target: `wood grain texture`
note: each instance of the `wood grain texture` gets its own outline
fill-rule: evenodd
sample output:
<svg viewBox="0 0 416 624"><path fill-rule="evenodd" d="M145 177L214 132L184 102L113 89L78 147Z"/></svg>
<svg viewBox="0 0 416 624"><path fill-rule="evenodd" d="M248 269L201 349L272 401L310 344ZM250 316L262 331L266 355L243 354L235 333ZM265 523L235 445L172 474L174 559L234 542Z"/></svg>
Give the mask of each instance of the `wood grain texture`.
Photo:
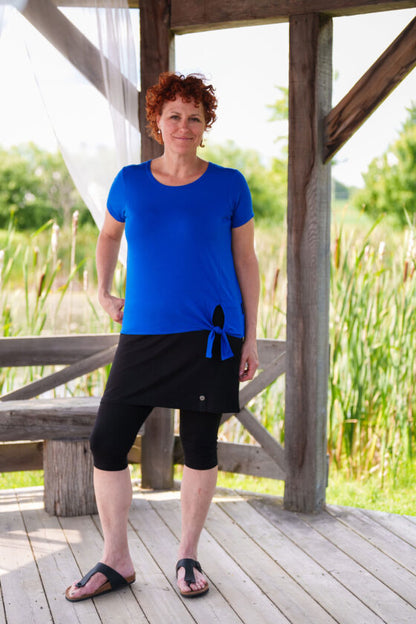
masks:
<svg viewBox="0 0 416 624"><path fill-rule="evenodd" d="M158 157L163 153L163 147L148 135L147 127L145 97L147 89L158 81L160 73L168 71L174 71L174 41L173 34L170 29L170 0L141 0L140 5L140 70L141 82L139 102L139 124L141 136L141 160L144 161Z"/></svg>
<svg viewBox="0 0 416 624"><path fill-rule="evenodd" d="M30 399L69 382L83 375L90 373L103 366L110 364L113 360L118 345L114 345L105 349L71 365L59 371L46 376L21 388L1 396L0 400L4 402L15 400L19 400Z"/></svg>
<svg viewBox="0 0 416 624"><path fill-rule="evenodd" d="M88 440L47 440L44 445L44 479L45 483L44 494L45 509L50 515L63 516L77 516L97 513L93 482L93 460Z"/></svg>
<svg viewBox="0 0 416 624"><path fill-rule="evenodd" d="M416 17L409 24L337 105L330 112L326 117L325 122L326 145L324 151L324 160L328 161L348 140L363 123L409 73L416 65Z"/></svg>
<svg viewBox="0 0 416 624"><path fill-rule="evenodd" d="M155 408L147 419L144 434L141 441L142 487L157 489L169 489L173 487L173 475L174 423L173 410L165 408Z"/></svg>
<svg viewBox="0 0 416 624"><path fill-rule="evenodd" d="M72 604L64 599L63 590L88 571L102 555L103 541L97 518L89 516L58 518L49 516L44 509L42 487L0 492L0 542L1 562L0 623L5 624L95 624L101 623L170 624L206 623L241 624L289 622L299 624L358 624L405 624L416 621L414 551L405 534L398 539L404 521L400 516L350 509L335 509L331 506L319 514L294 514L284 510L281 500L276 497L217 489L201 538L198 557L210 583L210 593L206 599L199 601L183 601L176 588L174 566L180 536L181 506L179 489L165 492L134 489L128 532L129 547L136 570L136 584L98 600ZM364 513L368 521L361 521Z"/></svg>
<svg viewBox="0 0 416 624"><path fill-rule="evenodd" d="M0 367L43 365L41 366L71 364L119 343L119 334L75 334L60 336L40 336L0 338Z"/></svg>
<svg viewBox="0 0 416 624"><path fill-rule="evenodd" d="M223 28L247 26L288 21L291 16L315 13L333 17L347 15L357 15L367 13L409 8L414 8L415 4L412 0L382 1L376 0L231 0L225 2L221 0L172 0L171 29L177 34Z"/></svg>
<svg viewBox="0 0 416 624"><path fill-rule="evenodd" d="M285 505L292 510L313 511L322 507L325 499L326 475L326 422L328 371L330 250L330 168L322 163L323 133L323 119L330 109L332 74L332 20L322 18L318 15L306 15L291 18L290 26L288 210L287 269L288 281L287 314L285 449L287 476L285 487Z"/></svg>
<svg viewBox="0 0 416 624"><path fill-rule="evenodd" d="M43 441L36 442L21 442L13 444L3 443L0 444L0 472L43 470Z"/></svg>
<svg viewBox="0 0 416 624"><path fill-rule="evenodd" d="M0 402L0 441L40 440L45 439L64 439L89 438L99 404L99 398L89 397L87 398L52 399L21 401Z"/></svg>

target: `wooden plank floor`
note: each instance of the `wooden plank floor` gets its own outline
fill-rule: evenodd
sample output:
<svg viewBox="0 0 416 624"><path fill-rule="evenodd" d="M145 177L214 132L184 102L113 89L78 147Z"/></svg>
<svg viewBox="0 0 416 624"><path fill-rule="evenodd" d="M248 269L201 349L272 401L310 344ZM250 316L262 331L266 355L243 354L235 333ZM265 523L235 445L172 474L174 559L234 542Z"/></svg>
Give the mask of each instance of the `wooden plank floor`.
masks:
<svg viewBox="0 0 416 624"><path fill-rule="evenodd" d="M43 492L42 487L0 492L0 577L1 585L0 624L146 623L157 624L267 623L318 624L334 623L353 624L389 623L387 624L416 623L416 518L331 506L318 515L295 514L284 511L280 499L218 490L201 539L199 557L210 582L211 590L203 599L183 600L176 591L174 568L180 525L179 492L135 492L130 516L129 537L138 580L131 587L96 600L72 604L64 599L63 590L101 558L102 539L97 517L59 518L47 516L43 508Z"/></svg>

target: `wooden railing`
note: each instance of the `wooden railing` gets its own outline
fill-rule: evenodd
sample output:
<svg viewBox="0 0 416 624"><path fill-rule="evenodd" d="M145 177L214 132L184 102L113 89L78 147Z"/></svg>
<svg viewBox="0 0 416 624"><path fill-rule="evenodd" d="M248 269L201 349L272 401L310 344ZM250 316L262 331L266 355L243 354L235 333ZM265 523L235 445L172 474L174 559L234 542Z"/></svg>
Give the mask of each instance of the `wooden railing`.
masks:
<svg viewBox="0 0 416 624"><path fill-rule="evenodd" d="M49 337L7 338L0 339L0 368L29 366L64 365L62 369L0 397L0 472L41 469L45 470L45 505L49 513L60 515L77 515L95 511L91 473L92 461L88 446L88 440L99 402L99 397L63 398L34 398L112 362L119 336L114 334ZM223 414L222 423L235 416L259 444L238 444L220 441L218 445L219 470L285 480L285 455L282 447L261 424L246 405L285 371L285 342L264 339L258 341L260 366L257 376L241 388L240 395L241 412L237 414ZM157 408L152 412L129 455L129 462L141 464L143 486L157 488L168 488L173 486L173 465L183 463L183 454L179 437L174 435L172 410Z"/></svg>

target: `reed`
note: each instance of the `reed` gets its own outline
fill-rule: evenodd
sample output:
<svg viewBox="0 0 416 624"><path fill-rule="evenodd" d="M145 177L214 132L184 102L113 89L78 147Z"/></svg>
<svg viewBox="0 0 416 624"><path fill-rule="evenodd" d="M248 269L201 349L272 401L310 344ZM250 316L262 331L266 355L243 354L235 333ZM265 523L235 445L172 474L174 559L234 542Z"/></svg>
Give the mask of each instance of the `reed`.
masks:
<svg viewBox="0 0 416 624"><path fill-rule="evenodd" d="M77 258L77 216L75 212L68 245L68 234L61 231L54 221L50 221L37 231L29 235L18 233L11 222L7 231L0 236L0 335L7 337L28 335L33 336L53 334L109 332L113 326L95 302L95 290L88 290L88 271L85 267L91 263L91 257ZM53 371L55 367L36 367L21 369L0 369L0 393L8 392L28 382L40 378L45 374ZM101 392L105 382L106 371L97 371L59 389L61 396L89 395ZM94 254L95 237L91 238L89 256ZM60 241L63 233L64 244Z"/></svg>
<svg viewBox="0 0 416 624"><path fill-rule="evenodd" d="M416 316L414 312L416 297L416 281L414 277L415 258L413 244L414 233L411 229L398 236L395 244L382 240L378 243L373 235L379 223L363 239L340 232L335 242L332 267L331 300L331 364L329 410L329 451L337 467L344 466L353 477L377 473L382 483L387 474L395 475L403 463L411 462L414 458L415 438L414 416L416 405L415 385Z"/></svg>
<svg viewBox="0 0 416 624"><path fill-rule="evenodd" d="M416 433L414 418L416 411L416 316L414 312L416 297L416 250L414 229L409 227L403 232L393 233L379 220L365 233L353 227L333 226L330 325L331 364L328 397L328 450L333 468L347 479L377 479L380 485L399 479L415 463ZM78 240L83 234L74 220L71 234L60 232L51 221L27 240L21 240L12 225L0 235L0 326L2 335L6 336L119 331L100 309L96 299L96 279L93 267L96 236L89 232L82 253L78 248ZM286 239L284 229L265 227L257 227L256 243L261 275L261 298L259 312L259 337L285 339L286 313ZM250 403L249 407L280 442L284 443L284 378L280 378ZM61 391L68 395L97 394L102 393L109 367L81 379ZM243 427L229 421L221 432L221 438L241 442L253 442ZM9 391L22 382L15 370L0 371L0 391ZM115 290L120 295L124 292L125 270L119 266L115 278ZM28 380L41 375L44 370L33 368L26 373Z"/></svg>
<svg viewBox="0 0 416 624"><path fill-rule="evenodd" d="M379 220L363 233L356 228L337 226L333 228L331 280L330 331L331 361L328 398L328 450L333 469L352 479L377 478L382 487L387 479L394 482L400 474L405 474L414 463L416 436L414 417L416 410L415 380L416 374L416 278L415 274L416 252L414 229L410 227L402 232L393 232ZM259 328L261 337L284 338L286 288L285 273L285 232L259 230L257 236L261 273L261 292ZM250 408L277 439L284 443L284 381L278 380L251 403Z"/></svg>

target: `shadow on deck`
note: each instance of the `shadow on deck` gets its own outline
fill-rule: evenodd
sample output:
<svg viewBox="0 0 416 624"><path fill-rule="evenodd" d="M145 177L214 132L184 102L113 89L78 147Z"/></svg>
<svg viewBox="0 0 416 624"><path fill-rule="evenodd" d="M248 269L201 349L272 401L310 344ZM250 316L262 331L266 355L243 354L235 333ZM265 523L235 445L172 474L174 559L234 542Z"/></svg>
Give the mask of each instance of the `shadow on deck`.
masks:
<svg viewBox="0 0 416 624"><path fill-rule="evenodd" d="M0 573L1 587L0 624L135 623L167 624L195 622L203 624L220 623L320 624L329 623L368 624L385 622L395 624L416 622L416 517L404 516L331 506L318 515L296 514L283 510L280 498L218 490L201 539L199 557L210 582L210 592L203 599L183 600L176 591L174 570L180 526L179 491L160 492L135 490L130 516L129 539L137 577L136 583L127 589L90 601L73 604L64 599L64 589L89 569L101 557L102 539L96 516L61 518L48 516L44 510L42 487L0 492Z"/></svg>

